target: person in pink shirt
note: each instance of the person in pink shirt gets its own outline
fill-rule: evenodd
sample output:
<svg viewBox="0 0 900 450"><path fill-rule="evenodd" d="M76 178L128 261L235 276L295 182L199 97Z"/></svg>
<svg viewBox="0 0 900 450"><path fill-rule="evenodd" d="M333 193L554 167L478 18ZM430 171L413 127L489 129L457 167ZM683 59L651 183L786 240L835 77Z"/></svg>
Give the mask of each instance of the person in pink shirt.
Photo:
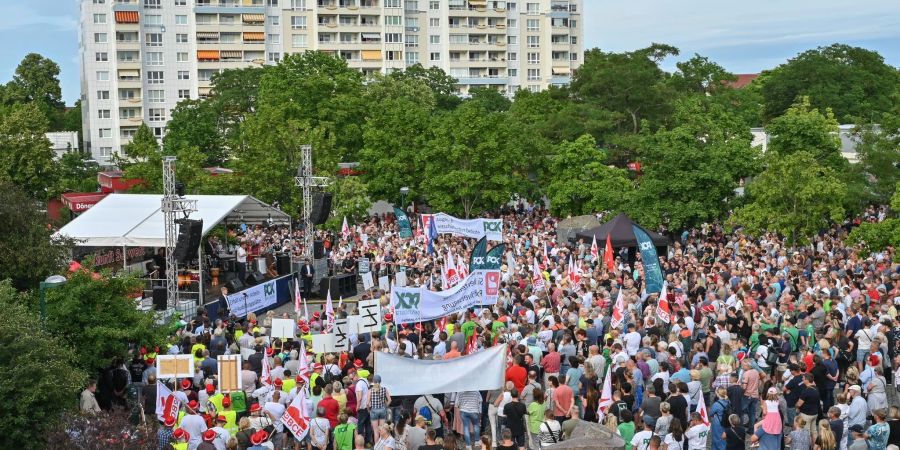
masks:
<svg viewBox="0 0 900 450"><path fill-rule="evenodd" d="M561 355L556 351L556 347L554 343L548 343L547 345L548 353L542 357L540 364L544 370L545 378L545 382L548 381L551 376L559 376L559 373L561 365Z"/></svg>
<svg viewBox="0 0 900 450"><path fill-rule="evenodd" d="M561 384L556 376L552 376L549 378L549 382L553 387L553 395L554 413L555 419L561 423L565 421L569 416L570 412L574 406L574 393L570 387L565 384Z"/></svg>
<svg viewBox="0 0 900 450"><path fill-rule="evenodd" d="M759 372L752 367L749 358L742 360L743 371L741 383L744 390L743 409L747 414L749 422L748 429L756 422L758 409L760 401L759 390L760 377Z"/></svg>

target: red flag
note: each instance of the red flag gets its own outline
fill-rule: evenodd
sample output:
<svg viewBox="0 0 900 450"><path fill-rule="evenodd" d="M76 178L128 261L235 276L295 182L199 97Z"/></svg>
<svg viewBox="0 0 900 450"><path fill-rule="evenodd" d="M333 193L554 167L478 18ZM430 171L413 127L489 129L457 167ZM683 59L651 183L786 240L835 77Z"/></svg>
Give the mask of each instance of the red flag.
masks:
<svg viewBox="0 0 900 450"><path fill-rule="evenodd" d="M604 255L604 262L606 265L608 270L614 270L614 260L613 249L611 243L610 235L608 233L605 246Z"/></svg>
<svg viewBox="0 0 900 450"><path fill-rule="evenodd" d="M611 366L608 365L600 400L599 401L597 414L600 422L602 422L606 414L613 403L611 383Z"/></svg>
<svg viewBox="0 0 900 450"><path fill-rule="evenodd" d="M596 236L594 236L590 250L591 258L592 262L597 262L599 259L599 251L596 240Z"/></svg>
<svg viewBox="0 0 900 450"><path fill-rule="evenodd" d="M298 441L302 440L306 435L309 429L309 417L307 413L307 405L306 394L304 390L298 388L298 394L285 411L281 418L285 428L291 432Z"/></svg>
<svg viewBox="0 0 900 450"><path fill-rule="evenodd" d="M699 414L702 421L706 426L710 426L710 422L708 416L707 410L704 399L702 395L698 396L699 400L696 410L697 413Z"/></svg>
<svg viewBox="0 0 900 450"><path fill-rule="evenodd" d="M474 332L470 337L466 347L466 354L472 354L476 352L477 350L477 336Z"/></svg>
<svg viewBox="0 0 900 450"><path fill-rule="evenodd" d="M657 305L656 314L660 320L666 323L670 323L671 317L671 308L668 299L667 286L667 282L664 281Z"/></svg>

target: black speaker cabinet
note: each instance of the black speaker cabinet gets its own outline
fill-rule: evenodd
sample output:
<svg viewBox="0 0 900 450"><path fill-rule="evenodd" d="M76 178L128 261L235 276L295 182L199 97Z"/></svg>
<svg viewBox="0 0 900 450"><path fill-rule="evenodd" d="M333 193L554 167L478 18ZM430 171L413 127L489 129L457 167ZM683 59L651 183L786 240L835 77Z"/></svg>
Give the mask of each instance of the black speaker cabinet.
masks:
<svg viewBox="0 0 900 450"><path fill-rule="evenodd" d="M313 255L314 259L321 259L325 257L325 253L323 241L319 240L315 240L314 243Z"/></svg>
<svg viewBox="0 0 900 450"><path fill-rule="evenodd" d="M228 289L229 295L240 291L244 289L244 283L237 277L226 283L226 288Z"/></svg>
<svg viewBox="0 0 900 450"><path fill-rule="evenodd" d="M265 275L261 273L256 272L252 272L247 275L245 281L247 286L254 286L265 281Z"/></svg>
<svg viewBox="0 0 900 450"><path fill-rule="evenodd" d="M284 254L278 254L276 257L276 265L277 271L279 275L288 275L291 271L291 259L290 255Z"/></svg>
<svg viewBox="0 0 900 450"><path fill-rule="evenodd" d="M153 306L155 310L167 310L167 290L165 286L154 286L152 293Z"/></svg>
<svg viewBox="0 0 900 450"><path fill-rule="evenodd" d="M320 225L325 223L330 215L332 200L332 194L328 192L317 192L312 195L312 201L310 217L311 220L314 225Z"/></svg>
<svg viewBox="0 0 900 450"><path fill-rule="evenodd" d="M174 252L176 261L183 264L198 258L199 247L202 237L202 220L194 220L186 219L180 222L178 235Z"/></svg>

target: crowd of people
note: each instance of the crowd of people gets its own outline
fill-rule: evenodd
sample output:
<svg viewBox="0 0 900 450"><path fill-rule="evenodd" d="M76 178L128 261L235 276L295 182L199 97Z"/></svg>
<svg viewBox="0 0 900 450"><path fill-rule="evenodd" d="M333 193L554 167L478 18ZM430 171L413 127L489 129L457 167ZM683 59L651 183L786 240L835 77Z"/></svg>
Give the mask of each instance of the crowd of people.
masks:
<svg viewBox="0 0 900 450"><path fill-rule="evenodd" d="M502 212L506 249L497 305L456 312L442 321L410 326L393 324L388 291L369 290L361 298L381 298L384 325L380 331L350 336L349 352L312 354L311 336L323 331L326 319L322 313L285 315L298 321L297 339L273 339L266 332L276 314L208 317L204 311L177 331L168 348L136 353L127 370L131 381L144 383L145 416L153 423L155 416L156 382L152 360L157 352L194 354L197 375L170 386L183 401L180 418L159 424L159 449L254 449L501 450L544 448L565 440L581 422L598 422L625 441L625 449L736 450L750 446L770 450L883 450L900 444L900 318L900 278L893 250L863 256L844 242L852 221L822 232L806 245L791 248L777 235L754 238L713 223L675 236L660 260L672 312L667 323L656 312L659 293L646 293L641 255L618 248L611 268L591 252L591 242L557 242L557 221L542 210L522 207ZM421 234L402 239L393 216L375 217L346 234L322 234L333 271L354 272L359 258L367 258L377 276L405 272L408 285L445 289L442 273L449 253L467 262L475 240L441 235L430 254ZM394 396L373 367L376 352L391 352L411 358L448 360L497 345L510 346L506 384L497 390ZM215 375L217 355L252 352L244 361L241 392L220 393ZM286 407L303 390L309 391L309 432L301 444L280 423ZM242 239L287 246L283 230L250 227ZM534 289L533 262L539 263L546 289ZM347 299L336 311L338 317L354 313L354 301ZM622 296L621 324L612 319L615 302ZM270 384L262 383L264 358L272 369ZM883 211L873 209L858 220L879 220ZM580 277L572 277L571 263L580 267Z"/></svg>

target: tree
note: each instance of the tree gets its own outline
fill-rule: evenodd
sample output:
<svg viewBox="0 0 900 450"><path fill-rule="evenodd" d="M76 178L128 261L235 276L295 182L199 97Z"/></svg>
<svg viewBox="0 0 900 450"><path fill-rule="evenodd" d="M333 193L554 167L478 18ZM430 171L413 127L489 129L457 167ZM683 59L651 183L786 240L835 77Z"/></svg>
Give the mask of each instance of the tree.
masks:
<svg viewBox="0 0 900 450"><path fill-rule="evenodd" d="M808 96L813 107L822 110L830 108L840 123L869 122L876 120L881 112L889 111L893 105L892 97L900 80L900 71L885 63L883 57L874 51L842 44L833 44L829 46L806 51L765 74L762 90L765 105L764 117L767 121L780 116L795 103L798 97Z"/></svg>
<svg viewBox="0 0 900 450"><path fill-rule="evenodd" d="M24 295L17 292L8 279L0 282L0 308L5 313L0 316L0 376L4 380L0 385L0 394L8 401L0 411L0 447L29 450L46 448L39 438L57 426L63 412L75 408L79 390L85 386L86 374L77 364L77 354L71 343L42 329L36 309L26 309Z"/></svg>
<svg viewBox="0 0 900 450"><path fill-rule="evenodd" d="M678 91L689 94L698 94L702 95L713 94L726 89L730 89L727 82L736 80L735 75L726 71L723 67L703 56L696 54L692 58L686 61L675 63L678 70L670 79L671 85Z"/></svg>
<svg viewBox="0 0 900 450"><path fill-rule="evenodd" d="M759 169L758 150L750 145L751 137L748 129L741 120L719 105L698 95L678 100L672 121L677 125L670 129L661 129L652 134L646 132L639 154L643 173L628 209L631 216L650 227L665 225L670 230L678 230L722 217L727 210L741 180L757 173Z"/></svg>
<svg viewBox="0 0 900 450"><path fill-rule="evenodd" d="M887 113L882 116L879 125L864 125L856 129L854 134L858 142L856 149L861 171L871 180L869 186L876 202L883 203L888 201L900 179L900 107L897 112Z"/></svg>
<svg viewBox="0 0 900 450"><path fill-rule="evenodd" d="M792 247L805 242L817 232L842 219L844 212L842 204L846 188L832 169L818 162L813 154L806 151L800 151L785 155L772 153L767 159L768 167L748 185L749 203L737 209L730 220L731 224L745 227L752 235L766 232L776 232L784 235Z"/></svg>
<svg viewBox="0 0 900 450"><path fill-rule="evenodd" d="M46 123L57 124L60 119L59 115L64 105L61 94L61 89L58 77L61 69L55 62L36 53L29 53L20 63L17 67L13 79L6 85L5 94L7 107L29 103L33 104L44 116Z"/></svg>
<svg viewBox="0 0 900 450"><path fill-rule="evenodd" d="M79 138L83 137L82 116L82 105L80 99L75 102L73 107L67 109L62 113L62 117L59 129L55 129L54 131L74 131L78 133Z"/></svg>
<svg viewBox="0 0 900 450"><path fill-rule="evenodd" d="M97 164L89 159L89 155L85 153L71 151L66 153L60 158L58 166L58 181L57 185L53 190L53 196L67 191L84 192L93 192L97 190L97 175L99 168Z"/></svg>
<svg viewBox="0 0 900 450"><path fill-rule="evenodd" d="M605 154L597 148L595 139L589 135L583 135L574 142L567 141L558 145L554 154L550 159L545 191L550 202L553 213L560 216L589 214L601 211L619 211L633 188L632 182L628 179L627 171L605 165Z"/></svg>
<svg viewBox="0 0 900 450"><path fill-rule="evenodd" d="M55 185L57 175L53 160L54 154L49 141L44 134L48 131L47 121L33 102L14 106L11 112L0 120L0 181L6 181L16 185L35 199L44 200L49 199L49 188Z"/></svg>
<svg viewBox="0 0 900 450"><path fill-rule="evenodd" d="M130 142L123 147L124 155L116 155L116 164L123 168L126 177L145 180L142 184L135 187L136 192L149 192L162 193L162 153L159 147L159 143L146 123L142 123L136 131Z"/></svg>
<svg viewBox="0 0 900 450"><path fill-rule="evenodd" d="M167 154L174 154L179 148L194 147L204 155L203 165L215 166L223 164L227 157L227 151L225 138L220 126L221 111L217 108L216 100L183 100L172 110L171 119L167 125L167 132L163 142Z"/></svg>
<svg viewBox="0 0 900 450"><path fill-rule="evenodd" d="M900 183L895 186L895 191L890 201L891 215L883 221L877 223L865 222L854 228L848 237L848 242L859 245L862 256L874 252L879 252L889 248L900 249L900 218L898 218L898 212L900 212ZM894 262L900 262L900 254L894 252Z"/></svg>
<svg viewBox="0 0 900 450"><path fill-rule="evenodd" d="M333 193L332 208L333 213L324 226L328 229L339 230L345 216L350 223L359 223L369 216L368 210L371 206L371 202L365 185L358 177L352 176L335 178L328 188L329 192Z"/></svg>
<svg viewBox="0 0 900 450"><path fill-rule="evenodd" d="M409 79L422 81L428 86L434 95L437 108L443 110L449 110L454 108L460 104L461 100L458 96L454 94L457 81L458 80L450 76L439 67L433 66L426 69L422 65L417 63L403 71L398 71L392 72L390 76L399 79Z"/></svg>

